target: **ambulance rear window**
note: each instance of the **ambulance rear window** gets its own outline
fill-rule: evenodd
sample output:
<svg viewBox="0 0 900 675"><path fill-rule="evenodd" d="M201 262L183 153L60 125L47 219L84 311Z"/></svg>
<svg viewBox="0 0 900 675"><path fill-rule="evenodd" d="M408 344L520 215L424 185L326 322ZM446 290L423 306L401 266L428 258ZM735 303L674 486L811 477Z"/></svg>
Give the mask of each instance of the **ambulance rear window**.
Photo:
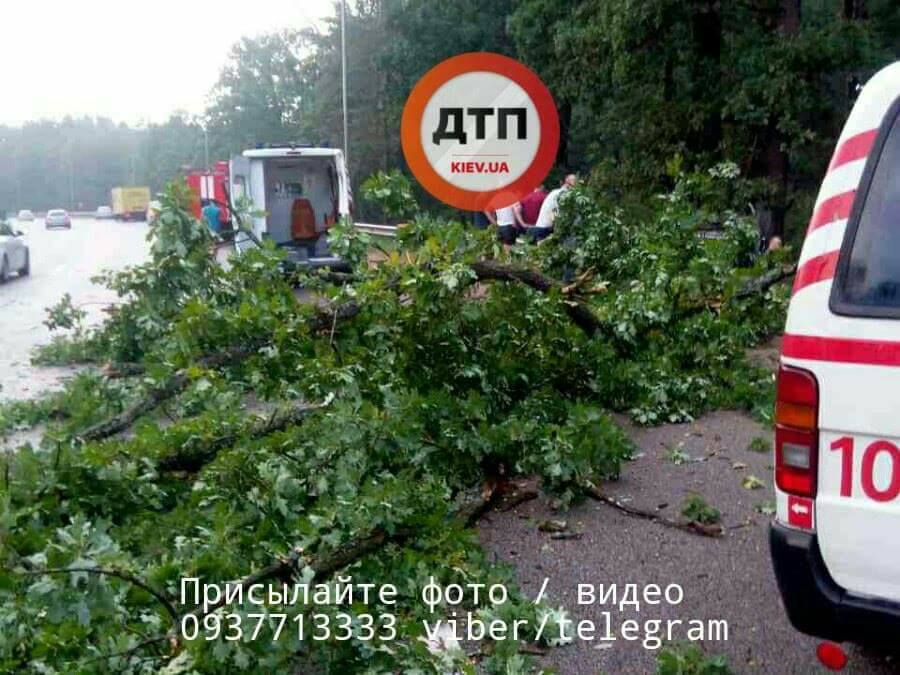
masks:
<svg viewBox="0 0 900 675"><path fill-rule="evenodd" d="M837 273L833 307L838 313L859 316L900 316L900 118L895 116L867 188L865 175L858 195L864 195L865 201L856 224L851 218Z"/></svg>

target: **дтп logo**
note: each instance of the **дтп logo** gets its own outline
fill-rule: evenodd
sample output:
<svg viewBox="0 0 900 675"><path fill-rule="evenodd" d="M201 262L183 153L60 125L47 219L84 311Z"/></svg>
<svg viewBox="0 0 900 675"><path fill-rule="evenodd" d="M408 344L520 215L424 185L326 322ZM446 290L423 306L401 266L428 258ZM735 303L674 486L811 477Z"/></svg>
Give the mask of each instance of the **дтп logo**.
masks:
<svg viewBox="0 0 900 675"><path fill-rule="evenodd" d="M496 209L515 202L543 181L553 164L559 140L559 123L555 105L547 89L533 72L515 60L491 53L470 53L448 59L429 71L413 89L403 113L402 130L403 150L411 170L422 185L437 198L455 207L470 210Z"/></svg>

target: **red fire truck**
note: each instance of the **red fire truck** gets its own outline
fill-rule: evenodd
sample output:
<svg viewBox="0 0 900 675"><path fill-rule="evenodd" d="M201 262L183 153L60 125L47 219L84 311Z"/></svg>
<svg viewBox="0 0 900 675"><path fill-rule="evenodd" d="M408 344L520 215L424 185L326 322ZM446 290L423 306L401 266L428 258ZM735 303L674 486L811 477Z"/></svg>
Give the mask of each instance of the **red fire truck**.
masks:
<svg viewBox="0 0 900 675"><path fill-rule="evenodd" d="M229 176L229 161L217 161L210 170L200 169L190 169L186 175L186 181L193 194L191 205L192 212L197 219L203 219L201 214L202 200L212 200L222 209L221 220L223 225L230 226L231 217L228 208L228 199L226 191L228 186Z"/></svg>

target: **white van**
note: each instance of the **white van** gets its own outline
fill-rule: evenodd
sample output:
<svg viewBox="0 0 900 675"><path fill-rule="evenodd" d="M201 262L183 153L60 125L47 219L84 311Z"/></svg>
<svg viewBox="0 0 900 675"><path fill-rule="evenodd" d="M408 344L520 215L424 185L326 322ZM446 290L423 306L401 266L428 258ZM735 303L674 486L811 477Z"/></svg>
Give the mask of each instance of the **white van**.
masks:
<svg viewBox="0 0 900 675"><path fill-rule="evenodd" d="M301 266L318 267L342 267L341 259L329 253L326 231L342 218L350 218L351 196L350 183L342 152L338 149L289 146L248 150L230 160L231 197L234 202L243 195L249 197L257 214L252 218L252 231L259 240L270 239L285 250L289 261ZM235 245L239 252L254 244L251 240L238 238Z"/></svg>
<svg viewBox="0 0 900 675"><path fill-rule="evenodd" d="M863 88L842 133L822 185L803 246L788 313L777 386L775 462L777 516L769 535L777 581L790 619L797 629L829 640L896 644L900 633L900 397L900 338L900 61L882 70Z"/></svg>

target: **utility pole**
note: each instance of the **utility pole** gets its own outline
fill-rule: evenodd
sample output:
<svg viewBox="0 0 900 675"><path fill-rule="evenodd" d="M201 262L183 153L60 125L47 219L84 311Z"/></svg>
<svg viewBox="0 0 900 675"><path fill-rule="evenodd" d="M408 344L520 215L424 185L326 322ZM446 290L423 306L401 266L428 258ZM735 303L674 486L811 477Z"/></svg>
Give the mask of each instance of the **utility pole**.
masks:
<svg viewBox="0 0 900 675"><path fill-rule="evenodd" d="M18 142L14 145L9 138L0 138L0 142L5 150L9 150L12 166L13 180L12 180L15 190L15 209L22 208L21 203L18 158L17 156L18 148Z"/></svg>
<svg viewBox="0 0 900 675"><path fill-rule="evenodd" d="M346 0L341 0L341 52L342 74L342 94L344 157L345 165L349 166L349 147L348 124L347 83L346 31Z"/></svg>
<svg viewBox="0 0 900 675"><path fill-rule="evenodd" d="M73 146L70 142L68 146L68 176L69 198L69 211L75 211L74 183L74 157Z"/></svg>
<svg viewBox="0 0 900 675"><path fill-rule="evenodd" d="M205 169L208 173L210 169L209 154L208 128L206 124L203 125L204 141L204 147Z"/></svg>
<svg viewBox="0 0 900 675"><path fill-rule="evenodd" d="M14 183L15 187L16 203L16 209L21 208L21 190L19 173L18 152L18 144L13 151L12 157L13 159Z"/></svg>

